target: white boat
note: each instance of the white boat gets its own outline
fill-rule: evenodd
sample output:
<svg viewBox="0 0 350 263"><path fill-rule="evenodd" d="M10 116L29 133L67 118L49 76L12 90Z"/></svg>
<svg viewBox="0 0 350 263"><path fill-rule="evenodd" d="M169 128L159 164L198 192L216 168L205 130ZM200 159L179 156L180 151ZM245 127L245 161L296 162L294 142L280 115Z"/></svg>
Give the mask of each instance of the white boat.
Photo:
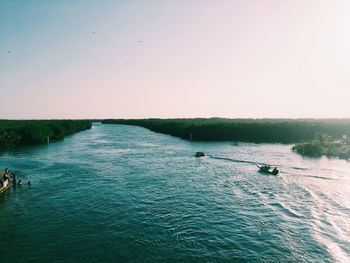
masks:
<svg viewBox="0 0 350 263"><path fill-rule="evenodd" d="M9 179L6 179L3 183L3 185L0 189L0 194L1 194L7 190L9 188L10 184Z"/></svg>

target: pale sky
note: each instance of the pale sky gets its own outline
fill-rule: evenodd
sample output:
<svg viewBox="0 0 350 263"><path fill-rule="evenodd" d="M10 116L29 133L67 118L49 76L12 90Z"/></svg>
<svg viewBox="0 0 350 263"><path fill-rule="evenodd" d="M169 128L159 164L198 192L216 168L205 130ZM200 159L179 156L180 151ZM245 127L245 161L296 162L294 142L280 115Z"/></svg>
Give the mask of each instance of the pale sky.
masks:
<svg viewBox="0 0 350 263"><path fill-rule="evenodd" d="M350 0L180 0L139 1L35 0L0 0L0 119L51 118L147 118L151 117L172 118L178 117L305 118L350 117Z"/></svg>

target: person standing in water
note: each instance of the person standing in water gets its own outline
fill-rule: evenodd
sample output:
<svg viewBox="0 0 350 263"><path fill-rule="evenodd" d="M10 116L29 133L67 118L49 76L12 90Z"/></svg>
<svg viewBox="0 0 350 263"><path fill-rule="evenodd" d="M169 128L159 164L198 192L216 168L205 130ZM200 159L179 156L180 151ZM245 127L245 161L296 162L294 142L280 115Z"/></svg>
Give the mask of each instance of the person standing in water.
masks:
<svg viewBox="0 0 350 263"><path fill-rule="evenodd" d="M16 175L13 173L12 179L13 185L16 185L17 181L16 180Z"/></svg>

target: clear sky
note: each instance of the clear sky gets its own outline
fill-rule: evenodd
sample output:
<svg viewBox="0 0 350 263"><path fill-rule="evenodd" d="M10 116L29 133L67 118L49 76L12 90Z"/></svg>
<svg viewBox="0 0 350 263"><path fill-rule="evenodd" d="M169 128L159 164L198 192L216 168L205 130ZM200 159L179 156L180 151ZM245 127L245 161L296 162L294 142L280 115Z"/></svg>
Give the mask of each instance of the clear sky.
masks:
<svg viewBox="0 0 350 263"><path fill-rule="evenodd" d="M303 118L350 117L350 0L344 0L184 0L134 1L80 0L0 0L0 118L93 118L204 117Z"/></svg>

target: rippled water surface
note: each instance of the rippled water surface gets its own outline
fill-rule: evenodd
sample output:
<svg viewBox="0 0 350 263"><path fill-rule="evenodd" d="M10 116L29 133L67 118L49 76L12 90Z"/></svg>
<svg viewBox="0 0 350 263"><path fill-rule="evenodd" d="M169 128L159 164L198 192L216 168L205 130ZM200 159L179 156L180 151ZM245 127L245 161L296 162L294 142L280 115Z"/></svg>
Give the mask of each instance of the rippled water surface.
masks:
<svg viewBox="0 0 350 263"><path fill-rule="evenodd" d="M290 151L290 146L282 145L217 142L203 143L186 141L133 126L93 124L92 129L68 137L63 141L44 146L25 148L0 156L0 166L15 171L18 178L33 183L10 188L0 199L0 262L190 262L350 262L350 163L342 160L322 158L318 159L303 158ZM260 163L269 162L279 166L281 174L277 176L260 174L255 167L256 162ZM202 158L193 158L195 151L205 151L209 156Z"/></svg>

